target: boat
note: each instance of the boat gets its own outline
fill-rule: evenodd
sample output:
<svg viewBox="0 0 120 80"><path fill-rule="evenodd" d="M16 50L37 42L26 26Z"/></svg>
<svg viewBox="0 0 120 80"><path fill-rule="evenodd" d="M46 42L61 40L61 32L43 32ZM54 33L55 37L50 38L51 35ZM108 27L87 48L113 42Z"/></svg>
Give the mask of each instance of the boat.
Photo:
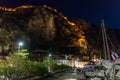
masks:
<svg viewBox="0 0 120 80"><path fill-rule="evenodd" d="M89 80L103 80L105 78L106 75L105 75L105 72L106 70L105 68L104 65L101 64L94 64L94 65L89 66L89 68L92 68L90 70L86 69L86 70L84 74L85 75L86 79L89 79ZM103 30L102 30L102 33L105 32L105 29L103 27L104 25L102 20L102 28ZM107 48L106 47L104 47L104 50L106 51L105 49L108 49L108 45ZM102 43L104 43L104 46L105 46L105 44L107 44L106 41ZM106 37L105 37L106 35L101 35L104 36L103 38L106 39ZM107 52L105 52L105 56L107 56ZM100 59L101 62L103 62L103 60L102 59ZM105 59L108 59L108 57L105 57ZM87 67L86 67L87 68ZM102 67L102 68L101 68Z"/></svg>
<svg viewBox="0 0 120 80"><path fill-rule="evenodd" d="M115 80L117 78L119 78L118 80L120 80L120 58L119 57L116 52L110 49L109 48L108 37L105 27L104 20L102 20L101 27L102 32L103 44L103 48L104 58L101 58L100 56L100 62L99 66L104 66L105 68L106 69L102 69L98 70L98 69L93 71L89 71L85 72L85 76L88 78L90 78L90 80L104 80L106 78L110 78L108 79ZM111 42L112 44L112 41Z"/></svg>
<svg viewBox="0 0 120 80"><path fill-rule="evenodd" d="M102 34L103 42L104 52L105 58L103 59L101 59L101 64L102 62L101 66L102 65L106 68L105 73L106 77L107 77L112 80L115 80L116 78L116 74L117 72L115 71L120 70L120 64L119 66L120 62L120 59L117 53L109 48L108 39L109 35L108 37L105 27L104 20L102 20L101 29L102 27ZM112 45L113 47L113 44L111 40L109 40ZM118 74L117 75L118 77Z"/></svg>

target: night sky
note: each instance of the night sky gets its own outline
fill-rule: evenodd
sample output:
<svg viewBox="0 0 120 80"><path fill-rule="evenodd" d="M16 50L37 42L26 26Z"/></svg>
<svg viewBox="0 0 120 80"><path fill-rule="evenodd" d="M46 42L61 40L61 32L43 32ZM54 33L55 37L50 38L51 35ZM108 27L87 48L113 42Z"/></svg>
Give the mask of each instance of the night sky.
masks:
<svg viewBox="0 0 120 80"><path fill-rule="evenodd" d="M45 4L53 8L55 8L64 15L70 19L76 18L77 19L83 18L84 19L88 22L94 24L100 24L102 19L104 19L105 23L105 25L110 27L119 28L120 30L120 0L0 0L0 5L3 6L10 7L14 7L26 4L36 5L40 5Z"/></svg>

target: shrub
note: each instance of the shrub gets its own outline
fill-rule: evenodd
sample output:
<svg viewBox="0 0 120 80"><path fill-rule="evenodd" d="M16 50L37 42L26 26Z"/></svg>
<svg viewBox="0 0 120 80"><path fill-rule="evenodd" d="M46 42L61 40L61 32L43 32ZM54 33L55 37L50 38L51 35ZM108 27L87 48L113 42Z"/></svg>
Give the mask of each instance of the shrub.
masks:
<svg viewBox="0 0 120 80"><path fill-rule="evenodd" d="M9 78L11 80L18 80L23 77L32 76L42 76L47 73L47 68L44 66L46 65L41 62L31 61L29 59L25 58L22 57L14 54L11 55L8 55L10 56L5 59L7 60L2 60L0 64L0 75L4 75L4 76Z"/></svg>
<svg viewBox="0 0 120 80"><path fill-rule="evenodd" d="M71 67L70 66L62 64L60 65L55 64L53 68L54 71L57 70L67 69Z"/></svg>

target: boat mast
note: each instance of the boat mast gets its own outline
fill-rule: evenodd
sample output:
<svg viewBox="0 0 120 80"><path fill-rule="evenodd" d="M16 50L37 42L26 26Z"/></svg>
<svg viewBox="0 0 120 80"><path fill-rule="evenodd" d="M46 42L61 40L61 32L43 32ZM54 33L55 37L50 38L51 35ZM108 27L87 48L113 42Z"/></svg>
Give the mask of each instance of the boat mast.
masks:
<svg viewBox="0 0 120 80"><path fill-rule="evenodd" d="M105 59L109 59L110 61L110 54L109 56L110 53L108 43L107 35L105 27L104 20L102 20L102 24L101 25L102 31L103 43L104 53ZM108 53L108 58L107 56Z"/></svg>
<svg viewBox="0 0 120 80"><path fill-rule="evenodd" d="M105 59L107 59L111 60L110 56L110 52L108 42L109 37L107 35L104 23L104 20L102 20L102 25L101 23L102 31L103 41L104 47ZM110 80L115 80L115 62L114 62L111 70L113 70L113 72L112 79ZM108 53L108 58L107 56Z"/></svg>
<svg viewBox="0 0 120 80"><path fill-rule="evenodd" d="M106 60L107 58L107 54L105 44L105 39L104 30L103 26L104 28L104 21L102 20L101 26L102 30L102 34L103 44L104 54Z"/></svg>

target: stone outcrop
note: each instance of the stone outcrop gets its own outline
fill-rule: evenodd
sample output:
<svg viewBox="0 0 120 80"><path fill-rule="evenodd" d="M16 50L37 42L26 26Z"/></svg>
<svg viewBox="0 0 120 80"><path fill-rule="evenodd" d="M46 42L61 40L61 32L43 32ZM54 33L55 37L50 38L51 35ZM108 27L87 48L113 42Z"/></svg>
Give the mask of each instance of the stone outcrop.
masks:
<svg viewBox="0 0 120 80"><path fill-rule="evenodd" d="M31 50L32 49L37 49L53 47L57 47L62 48L66 46L72 46L83 47L87 45L87 42L85 38L84 33L76 24L68 20L63 14L59 12L55 9L52 8L45 5L41 6L30 6L26 5L28 6L22 6L15 8L6 8L0 7L0 26L1 28L5 28L10 34L9 36L15 41L16 41L19 39L24 39L28 42L29 42Z"/></svg>

